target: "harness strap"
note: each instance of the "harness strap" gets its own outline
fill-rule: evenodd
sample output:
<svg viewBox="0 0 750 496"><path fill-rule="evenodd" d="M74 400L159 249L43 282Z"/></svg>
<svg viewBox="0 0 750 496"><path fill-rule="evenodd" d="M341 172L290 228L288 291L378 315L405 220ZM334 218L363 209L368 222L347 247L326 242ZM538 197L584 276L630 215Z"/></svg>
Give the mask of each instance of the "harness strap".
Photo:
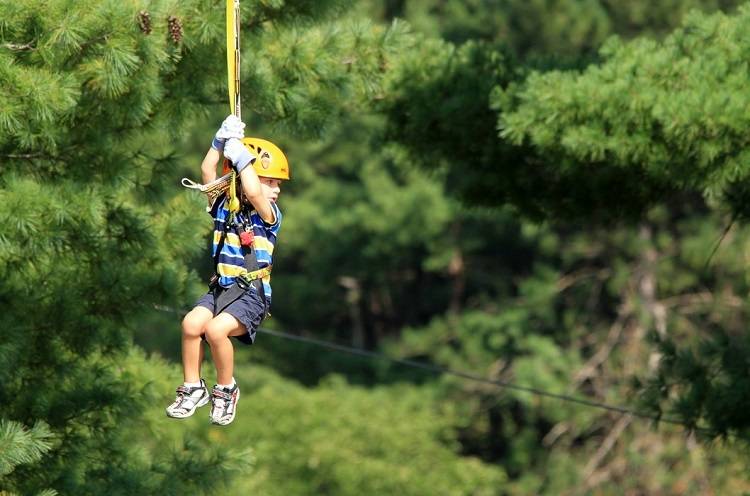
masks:
<svg viewBox="0 0 750 496"><path fill-rule="evenodd" d="M218 278L211 289L214 293L214 298L215 304L214 315L218 315L227 307L246 293L250 288L250 286L254 286L260 297L263 302L264 310L264 318L269 315L268 306L262 284L262 278L269 276L271 273L271 266L260 269L251 271L237 277L234 284L228 288L224 288L218 285Z"/></svg>
<svg viewBox="0 0 750 496"><path fill-rule="evenodd" d="M271 275L272 266L270 264L269 266L259 269L253 271L249 271L239 276L238 277L249 283L253 281L262 279Z"/></svg>
<svg viewBox="0 0 750 496"><path fill-rule="evenodd" d="M252 269L247 272L236 282L234 286L240 286L239 280L255 287L256 291L262 299L264 309L263 319L270 315L268 302L265 293L262 281L262 278L269 276L271 272L272 266L270 265L259 270L254 245L245 249L244 260L246 269ZM249 286L244 289L249 289Z"/></svg>
<svg viewBox="0 0 750 496"><path fill-rule="evenodd" d="M231 173L226 172L223 176L207 184L198 184L187 178L183 178L181 182L184 187L197 190L207 195L208 206L206 207L206 211L210 212L220 196L228 191L231 183Z"/></svg>

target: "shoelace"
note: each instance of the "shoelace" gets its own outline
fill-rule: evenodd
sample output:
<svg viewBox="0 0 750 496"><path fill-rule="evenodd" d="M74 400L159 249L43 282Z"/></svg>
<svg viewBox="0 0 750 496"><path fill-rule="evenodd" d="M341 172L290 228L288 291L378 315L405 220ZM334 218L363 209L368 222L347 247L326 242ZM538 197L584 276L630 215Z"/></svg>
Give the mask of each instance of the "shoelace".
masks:
<svg viewBox="0 0 750 496"><path fill-rule="evenodd" d="M213 402L215 410L221 414L219 415L224 415L225 411L226 404L231 400L231 394L223 391L214 389L212 392Z"/></svg>
<svg viewBox="0 0 750 496"><path fill-rule="evenodd" d="M189 410L191 406L197 404L204 392L199 388L194 389L192 392L187 387L183 386L179 386L176 391L177 395L174 408ZM188 401L193 404L189 406L184 404ZM201 393L197 396L193 396L197 393Z"/></svg>

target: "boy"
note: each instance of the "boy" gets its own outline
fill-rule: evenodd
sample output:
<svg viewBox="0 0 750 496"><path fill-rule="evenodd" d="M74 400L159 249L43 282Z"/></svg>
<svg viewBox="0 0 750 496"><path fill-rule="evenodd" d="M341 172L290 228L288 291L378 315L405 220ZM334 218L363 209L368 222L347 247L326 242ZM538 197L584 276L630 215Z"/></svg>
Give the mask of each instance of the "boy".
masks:
<svg viewBox="0 0 750 496"><path fill-rule="evenodd" d="M233 337L248 345L254 342L257 328L267 313L271 298L270 275L272 256L282 217L276 202L280 192L281 181L289 179L289 167L283 152L270 142L253 138L244 138L244 124L236 116L228 116L218 131L201 165L202 179L205 185L216 178L216 167L223 152L240 179L241 189L241 205L239 211L231 212L228 192L216 199L210 211L214 221L214 234L212 248L215 270L208 292L196 302L195 306L182 320L182 352L184 384L178 387L176 399L166 410L168 416L175 418L188 418L200 407L211 401L210 419L213 424L226 425L234 420L240 391L233 377L233 345L228 337ZM209 393L204 380L200 376L200 367L203 357L202 340L206 340L211 349L217 373L217 383Z"/></svg>

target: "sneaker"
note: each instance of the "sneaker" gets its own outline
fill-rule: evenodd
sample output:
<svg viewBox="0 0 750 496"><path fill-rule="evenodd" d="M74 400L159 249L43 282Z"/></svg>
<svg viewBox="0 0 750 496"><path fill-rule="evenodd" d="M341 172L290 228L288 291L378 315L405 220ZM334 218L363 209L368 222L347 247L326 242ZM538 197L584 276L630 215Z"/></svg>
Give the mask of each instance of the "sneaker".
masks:
<svg viewBox="0 0 750 496"><path fill-rule="evenodd" d="M170 405L166 409L167 416L174 418L186 418L192 416L198 408L207 404L210 397L205 383L202 378L200 381L201 385L197 387L187 387L183 385L179 386L176 390L177 395L175 401Z"/></svg>
<svg viewBox="0 0 750 496"><path fill-rule="evenodd" d="M211 393L212 406L210 413L211 422L220 425L226 425L230 423L234 420L237 405L240 395L239 387L236 385L231 389L214 386Z"/></svg>

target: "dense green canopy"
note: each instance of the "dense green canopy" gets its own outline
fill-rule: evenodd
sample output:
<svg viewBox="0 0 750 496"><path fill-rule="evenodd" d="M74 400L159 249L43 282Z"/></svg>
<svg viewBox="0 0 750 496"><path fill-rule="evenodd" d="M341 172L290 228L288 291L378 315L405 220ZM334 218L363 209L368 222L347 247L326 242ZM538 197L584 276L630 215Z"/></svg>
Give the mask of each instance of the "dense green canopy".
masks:
<svg viewBox="0 0 750 496"><path fill-rule="evenodd" d="M746 113L748 7L716 0L603 1L254 1L242 0L242 94L247 133L272 139L289 154L293 177L278 200L285 216L275 256L273 314L267 327L520 385L667 418L682 426L375 360L262 334L255 346L236 352L236 377L243 393L236 422L224 429L209 425L204 411L179 423L162 413L179 381L180 314L202 294L212 263L207 254L210 226L203 199L179 187L180 177L199 178L199 162L226 110L223 2L202 0L134 2L52 0L38 3L0 1L0 459L0 494L212 494L219 490L272 495L347 494L470 495L577 494L740 494L748 491L748 317ZM202 373L214 381L210 361Z"/></svg>
<svg viewBox="0 0 750 496"><path fill-rule="evenodd" d="M670 188L704 193L708 197L720 197L734 185L745 183L748 174L747 101L744 90L750 82L745 55L750 47L743 35L750 23L750 10L743 8L733 18L720 14L707 17L694 14L687 19L685 25L660 43L646 39L624 44L613 39L601 51L603 62L581 72L555 72L531 74L515 97L520 101L517 108L503 115L500 121L501 135L514 143L526 142L548 155L567 158L560 163L565 167L615 169L625 176L637 171L644 185L663 184ZM645 198L650 204L663 199L656 190L657 195ZM504 97L498 94L496 103Z"/></svg>

